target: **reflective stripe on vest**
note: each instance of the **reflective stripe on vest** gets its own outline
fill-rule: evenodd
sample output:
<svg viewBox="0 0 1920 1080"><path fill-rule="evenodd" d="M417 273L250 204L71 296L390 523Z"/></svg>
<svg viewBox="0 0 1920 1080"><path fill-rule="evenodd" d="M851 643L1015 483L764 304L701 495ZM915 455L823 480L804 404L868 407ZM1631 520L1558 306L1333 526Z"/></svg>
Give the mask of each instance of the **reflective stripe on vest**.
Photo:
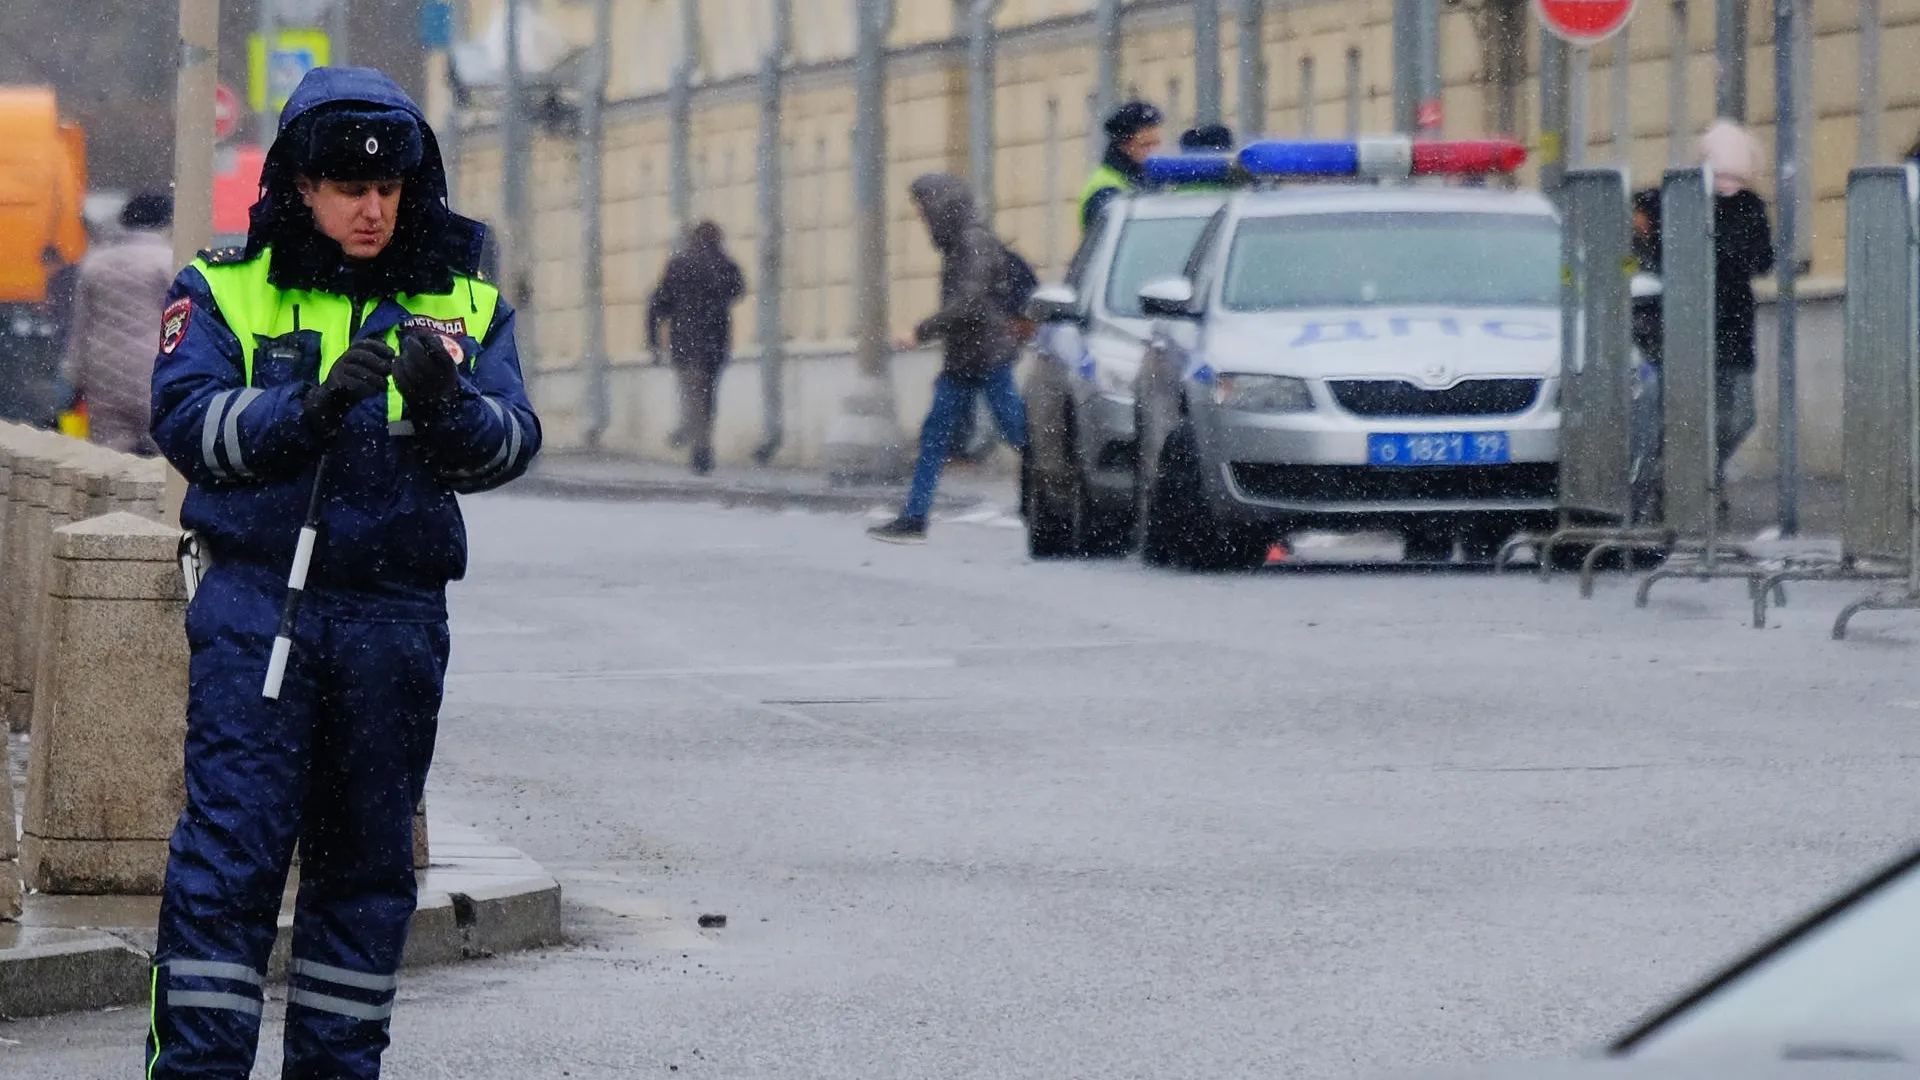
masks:
<svg viewBox="0 0 1920 1080"><path fill-rule="evenodd" d="M1082 190L1078 204L1078 211L1083 224L1085 221L1087 206L1096 194L1107 189L1117 189L1124 193L1134 189L1134 184L1126 175L1110 165L1104 163L1095 170Z"/></svg>
<svg viewBox="0 0 1920 1080"><path fill-rule="evenodd" d="M304 290L280 290L268 282L269 252L243 263L212 265L200 258L192 264L205 280L224 322L240 342L246 386L254 383L254 356L258 342L302 330L320 334L319 379L324 380L334 361L348 349L354 320L354 302L339 294ZM493 285L456 274L452 291L441 295L401 295L390 299L410 314L462 326L466 336L478 342L484 338L495 317L499 294ZM403 398L390 380L388 394L388 420L395 423L403 417ZM398 350L398 327L385 333L386 344ZM371 300L361 308L361 322L379 305ZM476 356L465 358L472 365Z"/></svg>

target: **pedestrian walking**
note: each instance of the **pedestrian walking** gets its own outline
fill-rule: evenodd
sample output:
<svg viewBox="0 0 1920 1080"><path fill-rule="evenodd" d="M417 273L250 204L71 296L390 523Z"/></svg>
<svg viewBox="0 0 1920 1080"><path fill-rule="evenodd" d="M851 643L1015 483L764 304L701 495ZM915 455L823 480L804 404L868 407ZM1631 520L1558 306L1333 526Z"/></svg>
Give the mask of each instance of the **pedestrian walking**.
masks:
<svg viewBox="0 0 1920 1080"><path fill-rule="evenodd" d="M691 227L681 248L671 257L649 302L647 322L648 347L657 364L660 360L660 329L663 322L669 325L671 358L680 388L680 424L669 440L675 446L691 445L691 467L695 473L706 474L713 469L712 437L718 381L729 359L732 337L731 309L745 294L744 278L738 264L727 254L721 228L709 220Z"/></svg>
<svg viewBox="0 0 1920 1080"><path fill-rule="evenodd" d="M315 1080L370 1080L378 1076L416 893L411 827L432 756L449 652L445 585L465 574L467 541L455 495L495 488L522 474L541 445L541 428L524 392L511 309L476 272L485 227L450 212L439 145L420 108L384 74L363 68L316 68L303 78L283 110L244 247L204 254L179 274L164 306L153 387L153 437L190 485L180 517L210 556L185 617L191 656L185 760L186 807L173 833L158 926L145 1074L151 1080L245 1080L252 1072L278 915L296 842L303 860L293 922L282 1076ZM291 658L273 649L293 566L311 566L293 581L305 602L289 625ZM262 686L284 661L285 679L270 698Z"/></svg>
<svg viewBox="0 0 1920 1080"><path fill-rule="evenodd" d="M121 452L151 456L159 452L150 434L152 376L154 367L154 328L175 275L169 230L172 222L172 199L166 194L146 193L131 198L121 212L122 237L92 249L80 264L61 374L70 400L83 401L88 411L88 440Z"/></svg>
<svg viewBox="0 0 1920 1080"><path fill-rule="evenodd" d="M1756 302L1751 280L1774 269L1775 257L1765 201L1751 189L1764 165L1764 154L1757 138L1733 121L1721 119L1709 128L1699 142L1700 163L1711 169L1715 186L1716 308L1715 342L1716 446L1722 485L1727 464L1757 422L1754 389ZM1722 514L1727 512L1727 499L1722 495Z"/></svg>
<svg viewBox="0 0 1920 1080"><path fill-rule="evenodd" d="M1011 374L1019 346L1013 315L1001 301L1015 286L1015 259L983 222L973 192L965 181L947 174L927 174L914 181L909 192L941 257L939 310L919 324L911 339L900 342L902 349L937 340L944 344L943 364L934 386L933 400L922 429L919 455L909 495L898 518L868 531L874 539L894 543L923 543L936 488L949 452L953 425L979 394L984 394L1007 443L1023 452L1026 444L1025 406Z"/></svg>
<svg viewBox="0 0 1920 1080"><path fill-rule="evenodd" d="M1145 164L1162 146L1164 117L1156 106L1143 101L1134 101L1121 106L1105 120L1104 128L1108 143L1102 159L1083 188L1080 198L1080 218L1084 234L1090 231L1108 202L1122 194L1139 189L1145 181Z"/></svg>

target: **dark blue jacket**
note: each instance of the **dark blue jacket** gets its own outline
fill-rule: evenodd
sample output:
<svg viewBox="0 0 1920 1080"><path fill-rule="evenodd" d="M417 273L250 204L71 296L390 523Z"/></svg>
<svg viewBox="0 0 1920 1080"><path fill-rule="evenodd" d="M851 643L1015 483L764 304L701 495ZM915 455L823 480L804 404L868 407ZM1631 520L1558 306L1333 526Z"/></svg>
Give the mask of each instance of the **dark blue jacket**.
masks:
<svg viewBox="0 0 1920 1080"><path fill-rule="evenodd" d="M301 84L281 116L281 136L270 151L246 249L203 257L209 269L269 259L263 270L280 298L294 303L313 294L352 298L354 339L422 321L398 297L474 298L475 318L456 327L435 323L464 353L458 401L442 413L390 421L384 396L361 402L330 439L307 417L306 402L320 375L320 334L304 327L257 346L250 386L240 346L198 265L181 272L170 294L153 381L153 435L167 458L190 482L181 524L199 534L214 561L285 583L323 452L327 455L319 539L307 585L307 606L317 615L399 621L436 621L445 617L444 586L466 571L466 536L455 493L489 490L522 475L541 446L541 426L525 394L510 309L503 300L482 311L485 288L475 287L485 228L446 209L446 179L436 142L417 106L384 75L364 69L317 69ZM348 265L334 244L314 231L294 189L287 134L312 109L340 101L409 111L420 125L428 152L406 179L395 242L372 264ZM341 341L350 328L336 327L332 341Z"/></svg>

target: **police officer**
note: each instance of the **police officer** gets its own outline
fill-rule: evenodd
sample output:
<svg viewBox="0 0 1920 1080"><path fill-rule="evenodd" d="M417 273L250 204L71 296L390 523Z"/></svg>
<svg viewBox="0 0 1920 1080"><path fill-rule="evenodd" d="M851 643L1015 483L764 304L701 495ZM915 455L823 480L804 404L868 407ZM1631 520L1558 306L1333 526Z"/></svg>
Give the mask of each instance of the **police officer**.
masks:
<svg viewBox="0 0 1920 1080"><path fill-rule="evenodd" d="M1138 189L1145 180L1145 162L1158 151L1162 143L1163 115L1158 108L1144 101L1134 101L1120 107L1105 121L1104 129L1109 141L1101 163L1095 170L1081 192L1080 215L1083 232L1090 230L1107 203L1119 195Z"/></svg>
<svg viewBox="0 0 1920 1080"><path fill-rule="evenodd" d="M147 1067L150 1079L249 1077L258 1039L265 975L295 843L302 852L288 991L283 1078L310 1080L377 1077L415 895L410 829L433 749L449 644L444 586L464 573L467 547L456 494L492 489L522 474L541 444L541 428L523 390L511 310L477 273L485 228L450 212L438 145L420 110L391 79L371 69L319 68L305 76L283 111L244 248L203 255L179 275L168 297L153 384L153 437L191 486L181 515L211 558L185 619L191 657L185 772L187 803L172 838L158 931ZM262 689L309 501L318 505L318 534L282 690L270 701Z"/></svg>

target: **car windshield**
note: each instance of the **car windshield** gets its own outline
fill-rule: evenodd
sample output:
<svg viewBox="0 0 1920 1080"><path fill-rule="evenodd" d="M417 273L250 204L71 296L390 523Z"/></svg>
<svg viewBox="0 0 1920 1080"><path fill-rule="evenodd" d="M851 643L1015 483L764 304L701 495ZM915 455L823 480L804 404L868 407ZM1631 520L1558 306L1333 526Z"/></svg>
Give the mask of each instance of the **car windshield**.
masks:
<svg viewBox="0 0 1920 1080"><path fill-rule="evenodd" d="M1144 317L1138 293L1143 286L1157 279L1181 275L1197 239L1207 224L1208 217L1172 217L1168 218L1136 218L1126 224L1121 234L1108 278L1106 304L1113 316L1137 318Z"/></svg>
<svg viewBox="0 0 1920 1080"><path fill-rule="evenodd" d="M1879 884L1752 957L1615 1046L1615 1052L1630 1056L1668 1056L1694 1053L1713 1046L1756 1041L1777 1045L1783 1037L1838 1036L1857 1031L1920 1030L1920 855L1906 858Z"/></svg>
<svg viewBox="0 0 1920 1080"><path fill-rule="evenodd" d="M1556 305L1559 301L1560 238L1555 223L1547 217L1509 214L1355 213L1244 219L1235 232L1224 283L1224 304L1230 310L1250 312L1385 305L1470 307Z"/></svg>

